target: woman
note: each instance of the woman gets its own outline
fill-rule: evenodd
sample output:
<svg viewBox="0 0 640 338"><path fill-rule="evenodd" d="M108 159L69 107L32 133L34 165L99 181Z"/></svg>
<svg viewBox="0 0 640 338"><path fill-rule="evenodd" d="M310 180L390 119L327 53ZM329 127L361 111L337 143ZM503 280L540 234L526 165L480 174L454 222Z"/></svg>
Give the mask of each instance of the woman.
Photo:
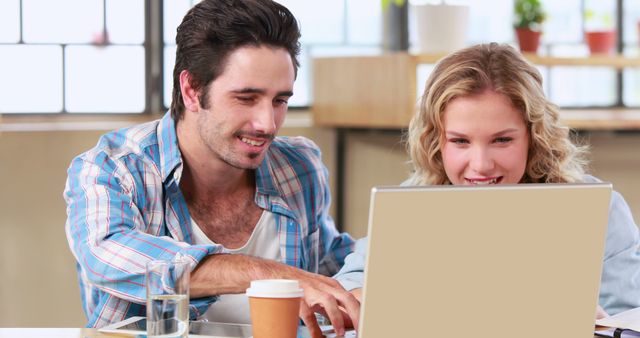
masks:
<svg viewBox="0 0 640 338"><path fill-rule="evenodd" d="M558 108L547 100L543 92L541 74L510 46L493 43L470 47L449 55L438 63L429 78L417 112L410 123L407 137L409 153L414 167L414 173L404 185L480 185L495 184L597 182L596 178L585 174L585 148L572 143L569 129L559 123ZM614 192L611 201L599 300L598 318L640 306L640 241L637 228L627 205L619 193ZM339 275L355 283L347 285L351 289L357 281L362 281L365 245L359 245L355 253L349 257Z"/></svg>

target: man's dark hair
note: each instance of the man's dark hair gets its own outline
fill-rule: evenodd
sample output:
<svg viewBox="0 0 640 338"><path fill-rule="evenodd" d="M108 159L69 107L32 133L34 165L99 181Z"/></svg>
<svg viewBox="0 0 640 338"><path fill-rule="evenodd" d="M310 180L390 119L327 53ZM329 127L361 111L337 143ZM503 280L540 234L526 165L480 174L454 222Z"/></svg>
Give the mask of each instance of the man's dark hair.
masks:
<svg viewBox="0 0 640 338"><path fill-rule="evenodd" d="M186 69L191 75L190 84L195 90L200 91L200 103L205 109L207 104L207 88L223 71L228 55L238 48L246 46L267 46L286 49L290 54L296 74L299 64L297 59L300 49L300 31L296 19L287 8L271 0L203 0L195 6L186 14L177 30L176 41L177 46L175 64L173 74L173 91L171 107L171 115L176 122L182 118L185 108L180 88L180 73Z"/></svg>

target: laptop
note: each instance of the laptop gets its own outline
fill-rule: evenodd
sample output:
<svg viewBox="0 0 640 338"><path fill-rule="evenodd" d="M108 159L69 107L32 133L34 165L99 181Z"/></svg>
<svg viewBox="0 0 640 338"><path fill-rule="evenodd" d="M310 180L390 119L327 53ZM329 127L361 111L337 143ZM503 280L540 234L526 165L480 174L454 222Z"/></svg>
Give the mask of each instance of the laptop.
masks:
<svg viewBox="0 0 640 338"><path fill-rule="evenodd" d="M598 294L612 186L608 183L590 184L529 184L464 187L460 186L396 187L377 187L372 189L368 230L369 238L359 332L357 336L365 338L412 337L539 337L546 333L558 337L592 337Z"/></svg>

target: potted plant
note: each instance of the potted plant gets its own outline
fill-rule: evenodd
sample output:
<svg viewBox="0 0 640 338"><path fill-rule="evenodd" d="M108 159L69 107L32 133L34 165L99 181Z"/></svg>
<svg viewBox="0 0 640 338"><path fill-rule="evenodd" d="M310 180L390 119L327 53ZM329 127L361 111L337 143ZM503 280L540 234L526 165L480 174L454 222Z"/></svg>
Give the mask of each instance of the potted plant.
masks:
<svg viewBox="0 0 640 338"><path fill-rule="evenodd" d="M515 21L514 26L521 52L537 52L540 40L542 24L546 18L546 14L541 4L540 0L516 0L514 4Z"/></svg>
<svg viewBox="0 0 640 338"><path fill-rule="evenodd" d="M399 7L401 7L405 4L405 0L383 0L381 1L383 9L385 9L392 3Z"/></svg>
<svg viewBox="0 0 640 338"><path fill-rule="evenodd" d="M383 49L390 51L407 51L409 47L408 13L408 7L405 0L382 0L383 20Z"/></svg>
<svg viewBox="0 0 640 338"><path fill-rule="evenodd" d="M616 31L613 24L612 14L612 10L600 9L590 7L586 7L584 13L585 40L589 48L590 54L614 54L616 45Z"/></svg>

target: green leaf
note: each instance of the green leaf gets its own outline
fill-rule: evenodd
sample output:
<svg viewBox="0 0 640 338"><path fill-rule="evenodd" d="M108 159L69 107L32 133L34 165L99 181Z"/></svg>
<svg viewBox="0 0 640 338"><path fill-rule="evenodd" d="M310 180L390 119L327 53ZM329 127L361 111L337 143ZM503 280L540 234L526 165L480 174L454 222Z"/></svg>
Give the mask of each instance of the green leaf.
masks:
<svg viewBox="0 0 640 338"><path fill-rule="evenodd" d="M403 6L405 4L406 0L381 0L381 2L383 10L386 10L391 4L392 2L395 6L399 7Z"/></svg>
<svg viewBox="0 0 640 338"><path fill-rule="evenodd" d="M514 12L515 16L514 25L517 28L527 28L536 30L540 29L540 25L546 20L546 14L540 1L541 0L516 0L514 3Z"/></svg>

